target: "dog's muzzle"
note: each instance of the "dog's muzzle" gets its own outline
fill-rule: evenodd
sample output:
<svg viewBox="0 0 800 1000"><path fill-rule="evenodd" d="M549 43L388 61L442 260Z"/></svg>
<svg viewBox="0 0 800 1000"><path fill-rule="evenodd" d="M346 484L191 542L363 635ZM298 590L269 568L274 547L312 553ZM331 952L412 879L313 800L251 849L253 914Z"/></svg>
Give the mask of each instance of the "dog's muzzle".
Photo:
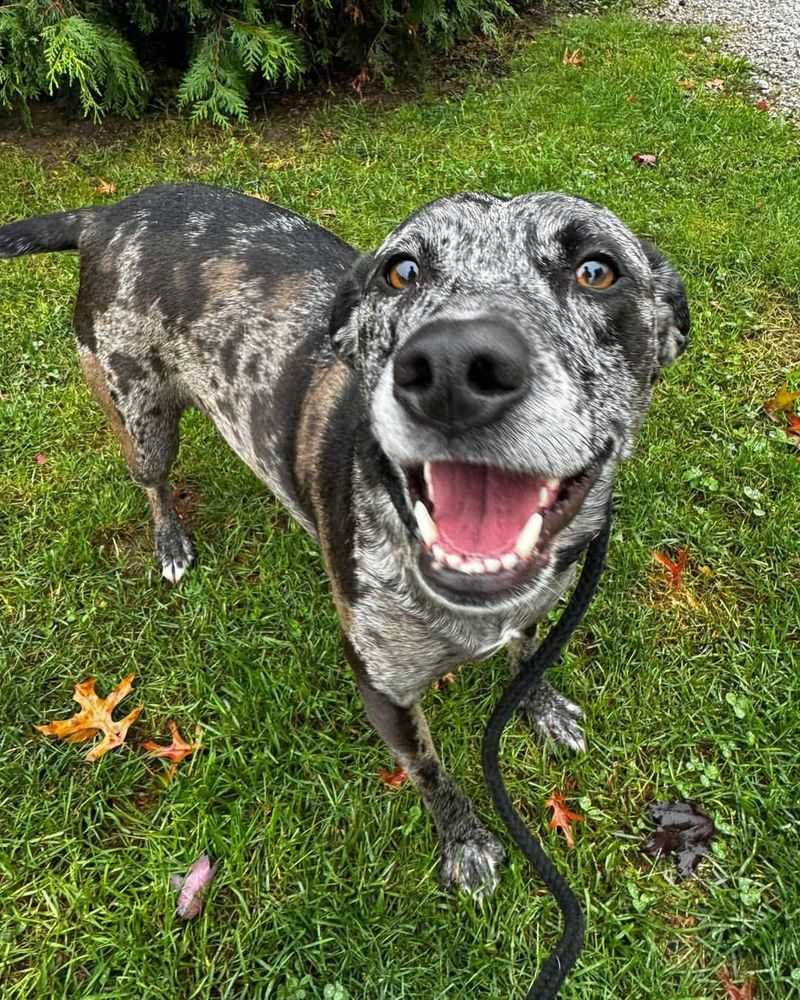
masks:
<svg viewBox="0 0 800 1000"><path fill-rule="evenodd" d="M527 344L515 327L505 320L487 317L478 317L468 320L434 320L416 331L403 346L394 360L393 391L395 399L417 421L434 427L448 439L468 429L486 426L496 421L525 394L528 385L529 355Z"/></svg>

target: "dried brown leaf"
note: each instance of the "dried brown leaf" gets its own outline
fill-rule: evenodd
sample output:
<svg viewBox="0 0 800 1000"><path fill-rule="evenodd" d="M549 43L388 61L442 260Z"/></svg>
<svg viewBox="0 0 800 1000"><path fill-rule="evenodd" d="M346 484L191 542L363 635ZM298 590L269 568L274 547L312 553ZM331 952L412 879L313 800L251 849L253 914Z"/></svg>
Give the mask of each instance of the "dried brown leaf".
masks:
<svg viewBox="0 0 800 1000"><path fill-rule="evenodd" d="M637 153L632 156L633 161L642 166L656 167L658 160L657 154L649 153Z"/></svg>
<svg viewBox="0 0 800 1000"><path fill-rule="evenodd" d="M566 47L562 57L562 64L577 67L584 65L584 58L579 47L571 51L568 47Z"/></svg>
<svg viewBox="0 0 800 1000"><path fill-rule="evenodd" d="M717 972L717 977L724 987L726 991L726 1000L753 1000L754 995L755 983L752 979L748 980L740 987L735 984L732 980L730 972L726 967L722 967Z"/></svg>
<svg viewBox="0 0 800 1000"><path fill-rule="evenodd" d="M99 731L104 734L103 740L91 748L84 757L88 761L95 761L111 750L123 744L129 728L138 718L143 706L137 707L121 720L113 721L112 714L117 705L125 698L132 688L135 675L131 673L126 677L104 698L99 698L95 691L95 678L88 678L75 686L73 697L82 710L66 720L58 720L35 728L43 734L70 742L83 742L93 739Z"/></svg>
<svg viewBox="0 0 800 1000"><path fill-rule="evenodd" d="M117 190L117 186L113 183L103 179L102 178L94 189L96 193L103 195L108 195L115 194Z"/></svg>

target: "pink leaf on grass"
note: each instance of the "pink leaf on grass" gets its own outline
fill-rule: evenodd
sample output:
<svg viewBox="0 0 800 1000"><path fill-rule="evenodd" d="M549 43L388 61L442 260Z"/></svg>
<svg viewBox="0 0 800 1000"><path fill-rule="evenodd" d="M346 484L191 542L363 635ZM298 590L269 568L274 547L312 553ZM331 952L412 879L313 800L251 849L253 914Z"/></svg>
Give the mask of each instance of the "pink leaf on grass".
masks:
<svg viewBox="0 0 800 1000"><path fill-rule="evenodd" d="M194 861L185 877L174 875L170 881L173 889L179 890L176 912L177 916L184 920L190 920L198 917L203 908L205 893L215 875L217 866L212 863L208 855L203 854Z"/></svg>

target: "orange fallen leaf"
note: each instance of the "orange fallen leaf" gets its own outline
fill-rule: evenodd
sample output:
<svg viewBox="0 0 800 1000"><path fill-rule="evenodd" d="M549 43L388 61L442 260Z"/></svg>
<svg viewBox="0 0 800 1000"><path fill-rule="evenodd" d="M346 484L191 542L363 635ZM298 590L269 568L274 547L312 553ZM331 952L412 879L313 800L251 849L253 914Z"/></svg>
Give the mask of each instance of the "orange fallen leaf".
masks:
<svg viewBox="0 0 800 1000"><path fill-rule="evenodd" d="M399 787L408 779L408 775L401 767L397 767L391 772L384 768L380 768L378 772L379 777L387 786L395 788Z"/></svg>
<svg viewBox="0 0 800 1000"><path fill-rule="evenodd" d="M756 101L755 106L757 110L765 111L769 110L770 106L770 101L766 98L762 98Z"/></svg>
<svg viewBox="0 0 800 1000"><path fill-rule="evenodd" d="M563 832L569 848L574 848L575 844L571 823L585 820L583 815L575 813L569 810L561 793L554 791L546 801L545 806L553 810L553 816L549 822L549 829L559 829Z"/></svg>
<svg viewBox="0 0 800 1000"><path fill-rule="evenodd" d="M94 189L96 193L103 195L108 195L116 193L117 187L114 183L101 179L99 183Z"/></svg>
<svg viewBox="0 0 800 1000"><path fill-rule="evenodd" d="M770 419L777 421L777 414L783 412L792 413L795 403L800 397L800 391L790 391L785 387L777 391L775 395L763 403L763 407Z"/></svg>
<svg viewBox="0 0 800 1000"><path fill-rule="evenodd" d="M755 983L752 979L747 981L740 987L734 984L729 971L726 967L722 967L717 972L717 977L726 990L726 994L727 1000L753 1000Z"/></svg>
<svg viewBox="0 0 800 1000"><path fill-rule="evenodd" d="M456 682L456 676L453 672L448 672L433 682L432 687L434 690L438 691Z"/></svg>
<svg viewBox="0 0 800 1000"><path fill-rule="evenodd" d="M566 46L562 58L562 64L578 67L584 64L584 60L580 48L577 48L570 52L569 48Z"/></svg>
<svg viewBox="0 0 800 1000"><path fill-rule="evenodd" d="M200 749L200 743L188 743L182 737L175 722L170 720L168 724L172 740L170 745L162 745L152 741L145 741L141 744L142 748L148 751L149 756L171 761L172 765L168 774L168 780L172 779L176 772L178 764L191 754Z"/></svg>
<svg viewBox="0 0 800 1000"><path fill-rule="evenodd" d="M725 82L722 78L715 78L714 79L706 80L704 85L709 91L720 92L724 90Z"/></svg>
<svg viewBox="0 0 800 1000"><path fill-rule="evenodd" d="M783 429L784 434L791 440L792 444L796 444L800 448L800 417L795 413L788 413L786 420L786 425Z"/></svg>
<svg viewBox="0 0 800 1000"><path fill-rule="evenodd" d="M88 678L75 686L73 697L82 709L70 718L35 727L39 732L69 742L82 742L90 740L99 732L105 733L103 740L91 748L85 756L86 761L95 761L111 750L123 744L129 728L138 718L143 706L137 707L119 721L112 720L113 710L131 691L135 674L130 673L104 698L99 698L95 691L95 678Z"/></svg>
<svg viewBox="0 0 800 1000"><path fill-rule="evenodd" d="M682 581L682 577L688 560L688 548L683 548L678 550L675 561L662 552L654 552L653 557L667 569L670 578L669 581L670 589L676 591L680 589Z"/></svg>

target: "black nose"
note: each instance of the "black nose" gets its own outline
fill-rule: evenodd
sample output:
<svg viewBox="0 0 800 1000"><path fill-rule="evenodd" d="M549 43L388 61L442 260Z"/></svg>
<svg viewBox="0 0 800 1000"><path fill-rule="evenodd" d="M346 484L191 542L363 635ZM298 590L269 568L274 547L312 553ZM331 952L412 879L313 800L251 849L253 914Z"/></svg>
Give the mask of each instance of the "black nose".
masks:
<svg viewBox="0 0 800 1000"><path fill-rule="evenodd" d="M498 419L525 391L528 373L528 348L520 333L507 321L490 318L464 320L436 320L422 327L404 344L394 360L394 397L417 419L436 426L451 435L472 427L487 425Z"/></svg>

